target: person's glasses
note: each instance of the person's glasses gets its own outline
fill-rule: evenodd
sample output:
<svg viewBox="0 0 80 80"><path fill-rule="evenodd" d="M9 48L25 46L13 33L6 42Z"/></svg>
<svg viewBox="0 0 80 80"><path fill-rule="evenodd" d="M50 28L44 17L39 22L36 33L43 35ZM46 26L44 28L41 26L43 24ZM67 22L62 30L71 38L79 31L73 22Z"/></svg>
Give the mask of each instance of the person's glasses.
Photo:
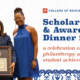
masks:
<svg viewBox="0 0 80 80"><path fill-rule="evenodd" d="M19 20L23 17L18 17L20 18L16 18L14 19L15 21L19 19Z"/></svg>

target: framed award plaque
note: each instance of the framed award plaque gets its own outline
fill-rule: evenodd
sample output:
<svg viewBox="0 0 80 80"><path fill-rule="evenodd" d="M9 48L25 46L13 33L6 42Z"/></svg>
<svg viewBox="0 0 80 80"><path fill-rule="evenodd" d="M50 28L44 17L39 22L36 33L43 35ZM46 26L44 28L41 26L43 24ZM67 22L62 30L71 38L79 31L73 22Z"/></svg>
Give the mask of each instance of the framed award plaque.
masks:
<svg viewBox="0 0 80 80"><path fill-rule="evenodd" d="M11 64L11 59L12 61L11 56L11 47L9 46L0 46L0 76L5 76L3 77L8 76L13 76L12 73L12 69L9 68Z"/></svg>

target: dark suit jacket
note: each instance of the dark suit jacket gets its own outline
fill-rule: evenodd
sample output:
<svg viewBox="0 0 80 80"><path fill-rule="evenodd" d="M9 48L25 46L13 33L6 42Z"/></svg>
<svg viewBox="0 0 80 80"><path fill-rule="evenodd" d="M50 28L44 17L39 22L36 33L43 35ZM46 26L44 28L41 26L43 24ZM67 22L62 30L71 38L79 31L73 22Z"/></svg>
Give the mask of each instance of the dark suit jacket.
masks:
<svg viewBox="0 0 80 80"><path fill-rule="evenodd" d="M16 54L11 41L10 37L7 35L4 37L0 36L0 46L11 46L12 48L12 62L16 62Z"/></svg>
<svg viewBox="0 0 80 80"><path fill-rule="evenodd" d="M11 41L10 37L7 35L4 37L0 36L0 46L11 46L12 50L12 62L16 62L16 54ZM0 77L0 80L13 80L13 77Z"/></svg>

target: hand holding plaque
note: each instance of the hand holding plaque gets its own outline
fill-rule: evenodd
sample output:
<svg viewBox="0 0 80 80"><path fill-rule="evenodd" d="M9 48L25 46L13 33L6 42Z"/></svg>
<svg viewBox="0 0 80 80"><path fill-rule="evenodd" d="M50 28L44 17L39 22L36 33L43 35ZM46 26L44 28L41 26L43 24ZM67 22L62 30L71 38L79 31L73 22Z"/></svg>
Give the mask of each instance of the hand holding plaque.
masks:
<svg viewBox="0 0 80 80"><path fill-rule="evenodd" d="M12 71L14 74L15 62L13 62L11 66L8 68L13 68L13 71Z"/></svg>

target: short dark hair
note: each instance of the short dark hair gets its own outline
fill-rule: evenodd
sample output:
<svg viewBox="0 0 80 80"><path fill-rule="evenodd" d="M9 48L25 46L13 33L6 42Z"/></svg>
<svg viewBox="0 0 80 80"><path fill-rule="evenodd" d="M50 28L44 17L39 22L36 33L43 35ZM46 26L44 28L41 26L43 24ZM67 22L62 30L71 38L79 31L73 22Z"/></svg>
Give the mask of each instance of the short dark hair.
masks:
<svg viewBox="0 0 80 80"><path fill-rule="evenodd" d="M7 34L2 32L4 32L4 27L2 21L0 21L1 30L0 33L1 36L6 36Z"/></svg>

